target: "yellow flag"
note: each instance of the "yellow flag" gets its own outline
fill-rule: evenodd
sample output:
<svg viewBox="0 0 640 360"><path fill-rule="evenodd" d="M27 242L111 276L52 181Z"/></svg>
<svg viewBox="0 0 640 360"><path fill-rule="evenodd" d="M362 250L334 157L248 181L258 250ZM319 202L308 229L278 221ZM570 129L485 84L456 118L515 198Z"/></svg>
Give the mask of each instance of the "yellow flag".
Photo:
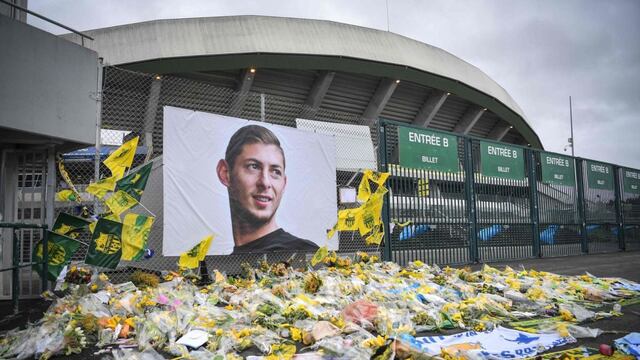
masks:
<svg viewBox="0 0 640 360"><path fill-rule="evenodd" d="M369 236L365 238L365 244L368 245L380 245L384 237L384 230L383 226L379 225L375 226L372 232Z"/></svg>
<svg viewBox="0 0 640 360"><path fill-rule="evenodd" d="M312 266L314 266L319 263L323 261L324 259L328 254L328 248L325 246L321 246L316 252L312 258L310 262Z"/></svg>
<svg viewBox="0 0 640 360"><path fill-rule="evenodd" d="M130 195L124 191L119 190L106 200L105 199L105 203L114 214L119 217L123 212L129 209L138 204L138 201Z"/></svg>
<svg viewBox="0 0 640 360"><path fill-rule="evenodd" d="M363 205L357 208L340 210L338 212L338 221L334 226L327 234L328 239L332 238L336 231L354 231L359 229L362 221L362 211Z"/></svg>
<svg viewBox="0 0 640 360"><path fill-rule="evenodd" d="M56 193L56 201L76 201L77 199L76 194L70 189L65 189Z"/></svg>
<svg viewBox="0 0 640 360"><path fill-rule="evenodd" d="M382 209L383 205L384 195L387 191L386 188L380 187L369 199L366 203L362 205L362 220L359 224L360 235L363 236L368 233L376 226L380 225L382 222Z"/></svg>
<svg viewBox="0 0 640 360"><path fill-rule="evenodd" d="M99 181L94 183L90 183L86 189L87 192L92 194L101 199L103 199L106 194L114 190L116 185L116 176L111 176L111 177L99 180Z"/></svg>
<svg viewBox="0 0 640 360"><path fill-rule="evenodd" d="M60 174L62 178L69 187L69 188L75 195L75 201L79 201L78 202L82 201L80 194L75 187L68 173L65 168L63 159L59 159L58 162L58 169ZM64 200L67 201L69 200Z"/></svg>
<svg viewBox="0 0 640 360"><path fill-rule="evenodd" d="M213 239L213 235L209 235L201 240L200 242L188 251L181 254L179 259L178 266L181 268L185 268L192 269L197 268L199 262L205 259L207 253L211 243Z"/></svg>
<svg viewBox="0 0 640 360"><path fill-rule="evenodd" d="M363 202L366 202L372 194L370 183L370 181L378 185L378 187L383 187L383 186L390 174L391 173L386 172L386 173L375 172L371 170L365 170L361 181L359 185L358 190L357 199Z"/></svg>
<svg viewBox="0 0 640 360"><path fill-rule="evenodd" d="M110 154L108 158L103 161L104 165L110 169L112 173L112 177L115 177L117 180L123 177L126 169L131 167L137 147L138 143L139 137L135 137L122 145L112 153Z"/></svg>
<svg viewBox="0 0 640 360"><path fill-rule="evenodd" d="M145 249L147 246L148 237L155 218L136 214L129 213L125 215L123 222L122 239L122 253L121 260L135 261L141 258Z"/></svg>

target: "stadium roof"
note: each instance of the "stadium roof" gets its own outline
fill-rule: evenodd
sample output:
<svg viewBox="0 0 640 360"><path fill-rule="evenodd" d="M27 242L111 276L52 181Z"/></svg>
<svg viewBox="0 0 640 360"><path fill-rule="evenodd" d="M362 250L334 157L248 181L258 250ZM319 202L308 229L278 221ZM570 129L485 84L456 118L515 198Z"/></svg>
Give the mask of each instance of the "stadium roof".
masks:
<svg viewBox="0 0 640 360"><path fill-rule="evenodd" d="M85 31L96 40L88 45L102 56L108 64L151 73L170 74L208 82L240 91L262 92L291 98L295 102L305 103L311 110L309 118L313 118L313 109L328 109L361 115L362 123L372 123L378 116L426 127L541 148L542 144L520 107L502 87L476 67L441 49L394 33L329 21L259 16L233 16L160 20ZM248 69L257 69L255 74L248 76ZM68 34L64 37L73 38L77 35Z"/></svg>

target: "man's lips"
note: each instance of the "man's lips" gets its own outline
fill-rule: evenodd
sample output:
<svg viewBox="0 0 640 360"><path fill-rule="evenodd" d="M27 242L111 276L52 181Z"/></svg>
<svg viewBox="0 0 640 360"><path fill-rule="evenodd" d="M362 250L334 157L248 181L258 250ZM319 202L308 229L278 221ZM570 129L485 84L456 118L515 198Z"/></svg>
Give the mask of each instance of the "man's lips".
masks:
<svg viewBox="0 0 640 360"><path fill-rule="evenodd" d="M257 205L261 207L266 207L272 201L272 197L267 195L254 195L252 196Z"/></svg>

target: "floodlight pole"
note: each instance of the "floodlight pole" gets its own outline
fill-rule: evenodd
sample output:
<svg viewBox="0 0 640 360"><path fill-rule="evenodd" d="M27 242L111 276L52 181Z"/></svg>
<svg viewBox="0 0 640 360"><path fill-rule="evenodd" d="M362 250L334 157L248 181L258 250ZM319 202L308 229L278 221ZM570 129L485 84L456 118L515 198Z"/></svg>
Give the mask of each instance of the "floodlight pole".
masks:
<svg viewBox="0 0 640 360"><path fill-rule="evenodd" d="M570 114L570 123L571 135L570 139L572 152L572 157L574 157L574 136L573 129L572 110L572 101L571 96L569 96Z"/></svg>

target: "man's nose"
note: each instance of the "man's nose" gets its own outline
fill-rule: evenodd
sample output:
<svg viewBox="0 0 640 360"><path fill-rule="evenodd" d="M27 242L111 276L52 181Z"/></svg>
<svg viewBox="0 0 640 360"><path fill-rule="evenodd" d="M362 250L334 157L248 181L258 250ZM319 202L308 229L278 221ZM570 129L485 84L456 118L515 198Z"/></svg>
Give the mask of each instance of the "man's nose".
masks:
<svg viewBox="0 0 640 360"><path fill-rule="evenodd" d="M266 170L261 171L259 176L258 179L258 186L269 189L272 186L271 181L270 175L268 169L264 169Z"/></svg>

